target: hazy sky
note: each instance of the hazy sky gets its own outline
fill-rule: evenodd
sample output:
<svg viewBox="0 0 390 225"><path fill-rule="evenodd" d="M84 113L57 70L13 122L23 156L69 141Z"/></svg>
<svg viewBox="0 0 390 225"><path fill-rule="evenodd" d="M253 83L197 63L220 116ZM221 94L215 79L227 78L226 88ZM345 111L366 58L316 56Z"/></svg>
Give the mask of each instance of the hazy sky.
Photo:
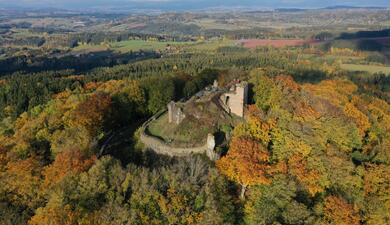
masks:
<svg viewBox="0 0 390 225"><path fill-rule="evenodd" d="M121 7L130 8L142 8L169 9L173 10L180 9L198 9L212 7L234 7L238 6L258 8L270 8L293 7L310 8L332 6L337 5L360 6L381 6L390 7L390 0L349 0L345 1L335 0L0 0L0 6L5 7L21 6L26 7L48 7L71 8L97 8L106 7L123 8Z"/></svg>

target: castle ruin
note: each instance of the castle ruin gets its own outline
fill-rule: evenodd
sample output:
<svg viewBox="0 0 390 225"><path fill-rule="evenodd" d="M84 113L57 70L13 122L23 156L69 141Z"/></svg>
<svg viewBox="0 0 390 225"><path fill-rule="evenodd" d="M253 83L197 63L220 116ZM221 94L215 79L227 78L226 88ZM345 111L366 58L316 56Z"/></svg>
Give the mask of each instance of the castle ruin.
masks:
<svg viewBox="0 0 390 225"><path fill-rule="evenodd" d="M221 105L228 113L238 115L236 116L243 117L244 115L244 110L246 103L247 105L248 93L248 86L247 82L240 82L238 81L237 83L233 84L230 88L228 92L224 93L220 96L220 99L222 104Z"/></svg>
<svg viewBox="0 0 390 225"><path fill-rule="evenodd" d="M193 101L191 100L198 99L195 101L211 101L212 98L217 96L219 108L220 107L229 114L233 114L240 117L244 117L244 110L247 103L248 93L248 82L242 82L238 80L234 80L225 88L219 88L216 80L211 87L207 87L203 90L197 93L194 97L190 99L187 103ZM183 106L172 101L167 105L168 113L168 122L171 123L179 124L187 117L183 111L186 103L185 102ZM200 118L200 116L193 112L193 113L196 118Z"/></svg>
<svg viewBox="0 0 390 225"><path fill-rule="evenodd" d="M190 124L187 122L192 121L192 125L195 130L197 125L203 128L209 126L210 131L221 123L230 123L235 119L232 115L240 117L244 117L244 110L247 103L248 93L248 83L238 80L234 80L224 87L218 87L218 82L214 81L213 85L207 87L197 93L186 102L177 102L172 101L167 104L168 114L168 123L175 126L169 127L175 127L181 123ZM167 111L163 111L150 118L142 127L141 140L147 148L151 149L160 154L172 156L185 156L193 154L206 154L207 157L214 161L219 159L220 153L215 150L216 144L216 139L213 133L208 133L204 144L200 146L180 145L174 145L172 139L163 139L159 136L154 136L146 131L150 123L161 118ZM188 135L192 131L186 131Z"/></svg>
<svg viewBox="0 0 390 225"><path fill-rule="evenodd" d="M183 119L185 118L185 114L183 113L183 109L179 106L173 101L172 101L167 105L168 111L168 122L171 123L180 124Z"/></svg>

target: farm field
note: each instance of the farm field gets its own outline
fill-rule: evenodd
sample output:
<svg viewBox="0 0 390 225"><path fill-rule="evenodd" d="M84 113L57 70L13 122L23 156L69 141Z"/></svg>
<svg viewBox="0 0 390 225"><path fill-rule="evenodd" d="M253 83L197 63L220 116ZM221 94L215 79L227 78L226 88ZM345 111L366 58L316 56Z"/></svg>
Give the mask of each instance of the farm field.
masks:
<svg viewBox="0 0 390 225"><path fill-rule="evenodd" d="M237 46L237 44L234 40L230 40L227 39L223 40L214 40L197 42L192 44L188 45L185 46L185 50L192 52L213 52L217 50L222 47L230 47Z"/></svg>
<svg viewBox="0 0 390 225"><path fill-rule="evenodd" d="M289 46L301 46L307 44L311 44L320 43L317 41L312 40L296 39L248 39L244 40L241 40L238 42L244 46L244 47L249 48L253 48L265 46L270 46L279 48Z"/></svg>
<svg viewBox="0 0 390 225"><path fill-rule="evenodd" d="M102 45L80 45L72 49L73 52L94 52L105 51L109 49L109 46L105 44L100 44Z"/></svg>
<svg viewBox="0 0 390 225"><path fill-rule="evenodd" d="M124 41L113 43L110 45L112 49L116 50L120 52L138 51L141 50L164 50L168 45L173 46L180 46L192 44L194 42L166 42L154 41L134 40L130 40L128 41Z"/></svg>
<svg viewBox="0 0 390 225"><path fill-rule="evenodd" d="M102 50L107 50L109 49L123 53L133 51L138 51L142 50L147 51L152 51L163 50L169 45L175 47L188 45L192 45L194 43L192 42L167 42L155 41L133 40L127 40L129 41L113 42L105 44L95 45L81 45L75 48L73 48L73 51L90 51L90 52Z"/></svg>
<svg viewBox="0 0 390 225"><path fill-rule="evenodd" d="M124 53L132 51L141 51L139 50L150 51L165 50L168 45L174 48L180 47L181 50L188 52L203 52L201 53L210 52L214 52L223 47L232 47L240 45L234 40L225 39L223 40L214 40L191 42L177 42L171 41L167 42L159 41L130 40L126 41L105 43L106 44L90 45L80 45L72 49L72 51L77 52L93 52L111 50L118 52Z"/></svg>
<svg viewBox="0 0 390 225"><path fill-rule="evenodd" d="M388 74L390 74L390 66L386 66L368 65L348 64L341 64L341 68L346 70L353 71L365 71L371 73L377 73L382 72Z"/></svg>
<svg viewBox="0 0 390 225"><path fill-rule="evenodd" d="M221 22L214 19L200 19L188 24L194 24L204 29L219 29L232 30L249 29L253 27L253 24L247 23L249 22L245 20L241 21L236 21L233 23L226 23L228 22L221 23Z"/></svg>

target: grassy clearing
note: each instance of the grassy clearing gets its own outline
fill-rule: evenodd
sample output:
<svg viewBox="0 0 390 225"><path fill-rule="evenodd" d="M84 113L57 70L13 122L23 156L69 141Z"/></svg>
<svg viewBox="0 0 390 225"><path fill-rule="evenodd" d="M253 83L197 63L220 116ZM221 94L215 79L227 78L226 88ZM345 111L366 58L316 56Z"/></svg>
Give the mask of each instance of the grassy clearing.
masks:
<svg viewBox="0 0 390 225"><path fill-rule="evenodd" d="M209 41L189 42L165 42L155 41L133 40L126 41L116 42L97 45L80 45L72 49L76 52L82 51L86 51L90 52L108 50L110 49L119 52L124 53L132 51L141 51L139 50L148 51L164 51L169 44L172 48L176 48L187 52L215 52L218 48L222 47L231 46L238 46L237 42L233 40L213 40Z"/></svg>
<svg viewBox="0 0 390 225"><path fill-rule="evenodd" d="M150 51L165 50L168 45L172 46L173 47L177 47L191 45L194 43L192 42L166 42L154 41L134 40L127 40L129 41L124 41L104 44L96 45L81 45L74 48L73 51L101 51L110 49L116 51L123 53L129 52L132 51L139 51L141 50L146 51Z"/></svg>
<svg viewBox="0 0 390 225"><path fill-rule="evenodd" d="M191 44L193 43L191 42L164 42L154 41L134 40L130 40L126 41L123 41L110 44L112 49L122 52L136 51L143 50L147 51L148 50L164 50L168 45L177 47L186 45Z"/></svg>
<svg viewBox="0 0 390 225"><path fill-rule="evenodd" d="M320 63L324 63L325 62L329 64L337 63L346 64L360 64L365 62L365 57L353 56L342 56L326 54L326 55L306 54L301 54L300 57L302 59L310 60L314 62Z"/></svg>
<svg viewBox="0 0 390 225"><path fill-rule="evenodd" d="M247 29L251 28L248 23L247 21L236 21L233 23L226 23L220 22L216 20L212 19L201 19L199 20L195 20L194 22L188 23L190 24L194 24L199 26L204 29L213 29L230 30L234 30Z"/></svg>
<svg viewBox="0 0 390 225"><path fill-rule="evenodd" d="M94 52L105 51L110 49L108 45L103 44L101 45L80 45L72 49L75 52Z"/></svg>
<svg viewBox="0 0 390 225"><path fill-rule="evenodd" d="M386 74L390 74L390 67L388 66L369 65L348 64L341 64L341 68L346 70L355 71L365 71L371 73L377 73L381 72Z"/></svg>
<svg viewBox="0 0 390 225"><path fill-rule="evenodd" d="M217 50L218 48L223 47L229 47L236 46L238 45L236 41L232 40L226 40L228 39L224 40L219 40L203 41L199 42L189 45L185 46L184 50L185 49L192 52L212 52Z"/></svg>
<svg viewBox="0 0 390 225"><path fill-rule="evenodd" d="M181 123L177 125L173 123L168 123L168 117L167 113L156 120L150 124L147 131L154 136L158 137L168 143L172 143L174 146L187 147L191 147L200 146L204 144L208 133L213 133L209 126L205 126L198 124L194 121L186 119Z"/></svg>
<svg viewBox="0 0 390 225"><path fill-rule="evenodd" d="M11 35L15 38L20 38L33 37L31 36L38 37L42 37L42 35L39 35L31 32L27 29L12 29L13 32L15 32Z"/></svg>

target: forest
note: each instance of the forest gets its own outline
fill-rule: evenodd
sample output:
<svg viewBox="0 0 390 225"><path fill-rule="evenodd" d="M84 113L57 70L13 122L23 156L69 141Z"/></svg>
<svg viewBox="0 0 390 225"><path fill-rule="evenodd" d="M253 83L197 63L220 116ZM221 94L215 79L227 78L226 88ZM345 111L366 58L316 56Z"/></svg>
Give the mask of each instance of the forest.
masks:
<svg viewBox="0 0 390 225"><path fill-rule="evenodd" d="M148 16L147 32L139 27L112 36L104 32L93 32L85 28L76 28L66 37L86 48L82 50L48 47L41 38L13 39L9 36L0 38L3 53L0 60L0 224L11 225L232 225L384 225L390 224L390 73L385 72L389 65L388 41L380 41L381 49L355 48L355 40L367 38L389 39L389 29L366 29L357 32L333 33L315 28L301 27L308 30L307 35L322 42L314 45L246 48L235 42L243 37L292 37L296 28L286 28L281 36L271 27L222 31L218 29L201 38L192 24L173 27L182 31L162 30L155 17L180 24L187 19L202 20L200 15L183 14ZM213 83L215 79L223 86L237 79L249 82L249 97L244 119L234 126L219 128L218 133L228 138L225 146L218 146L221 155L218 160L212 161L202 154L191 154L185 157L172 157L155 153L140 141L140 128L145 121L166 107L169 102L190 98ZM173 41L181 44L168 44L163 49L119 52L112 49L96 50L98 45L110 46L125 40L138 40L150 43ZM82 21L98 26L140 20L141 14L118 19L115 15L88 20L89 14ZM269 17L269 12L244 12L235 18ZM296 12L302 18L313 12L281 11L279 21ZM30 29L32 25L13 27L1 26L1 29ZM383 12L369 11L376 19L384 17ZM345 65L357 65L367 70L346 69ZM343 12L324 11L326 15L330 13L344 17ZM209 14L207 18L222 19L222 15ZM54 42L64 43L62 38L52 36ZM75 18L70 14L59 18ZM355 16L360 18L361 12L357 11Z"/></svg>

